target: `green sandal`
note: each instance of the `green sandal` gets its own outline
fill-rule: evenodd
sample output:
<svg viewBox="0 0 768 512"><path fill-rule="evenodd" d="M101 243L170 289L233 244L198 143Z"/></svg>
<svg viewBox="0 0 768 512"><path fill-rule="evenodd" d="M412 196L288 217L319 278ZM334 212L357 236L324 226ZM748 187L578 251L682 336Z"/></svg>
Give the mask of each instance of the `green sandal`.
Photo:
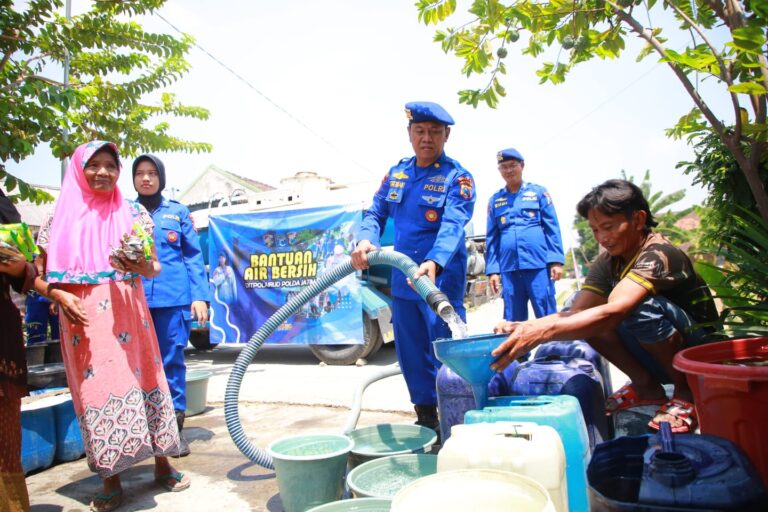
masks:
<svg viewBox="0 0 768 512"><path fill-rule="evenodd" d="M122 503L123 493L123 489L117 489L107 494L97 493L94 497L90 504L90 510L93 512L109 512L118 508Z"/></svg>
<svg viewBox="0 0 768 512"><path fill-rule="evenodd" d="M182 483L185 474L181 472L175 472L170 474L158 476L155 477L155 482L169 492L179 492L189 488L191 482L188 478L187 481Z"/></svg>

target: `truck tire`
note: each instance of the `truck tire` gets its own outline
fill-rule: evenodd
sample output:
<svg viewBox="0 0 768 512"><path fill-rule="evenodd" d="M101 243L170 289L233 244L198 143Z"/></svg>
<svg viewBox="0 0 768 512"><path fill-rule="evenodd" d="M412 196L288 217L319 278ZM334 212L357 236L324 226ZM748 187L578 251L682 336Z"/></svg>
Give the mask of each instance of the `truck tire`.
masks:
<svg viewBox="0 0 768 512"><path fill-rule="evenodd" d="M330 365L351 365L356 363L360 359L365 358L374 353L382 346L383 340L377 322L364 313L363 316L364 338L364 344L340 345L341 344L332 345L309 345L311 351L320 361Z"/></svg>
<svg viewBox="0 0 768 512"><path fill-rule="evenodd" d="M193 329L190 331L189 340L190 344L196 349L201 351L210 350L216 347L217 344L210 344L209 329Z"/></svg>

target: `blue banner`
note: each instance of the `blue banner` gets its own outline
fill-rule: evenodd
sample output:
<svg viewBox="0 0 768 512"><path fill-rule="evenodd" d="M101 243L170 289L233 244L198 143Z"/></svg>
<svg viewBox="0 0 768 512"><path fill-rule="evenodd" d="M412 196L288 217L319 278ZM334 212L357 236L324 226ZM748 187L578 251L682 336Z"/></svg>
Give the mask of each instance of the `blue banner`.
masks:
<svg viewBox="0 0 768 512"><path fill-rule="evenodd" d="M211 284L211 315L210 339L212 343L246 343L269 317L302 289L333 268L350 260L354 244L354 233L363 217L359 207L335 206L300 210L257 212L211 216L209 220L209 272ZM268 338L267 343L304 344L363 344L362 307L358 281L354 273L338 281L306 303Z"/></svg>

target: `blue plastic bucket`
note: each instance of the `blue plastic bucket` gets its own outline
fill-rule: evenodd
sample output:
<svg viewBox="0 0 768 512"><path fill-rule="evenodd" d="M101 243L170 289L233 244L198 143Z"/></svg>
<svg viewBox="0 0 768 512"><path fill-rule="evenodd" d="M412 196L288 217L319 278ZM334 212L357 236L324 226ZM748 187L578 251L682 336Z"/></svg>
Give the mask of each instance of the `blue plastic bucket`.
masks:
<svg viewBox="0 0 768 512"><path fill-rule="evenodd" d="M352 440L346 436L335 434L314 434L293 436L280 439L270 444L266 450L273 460L281 499L285 512L302 512L313 507L338 500L342 497L344 477L349 453L352 447Z"/></svg>

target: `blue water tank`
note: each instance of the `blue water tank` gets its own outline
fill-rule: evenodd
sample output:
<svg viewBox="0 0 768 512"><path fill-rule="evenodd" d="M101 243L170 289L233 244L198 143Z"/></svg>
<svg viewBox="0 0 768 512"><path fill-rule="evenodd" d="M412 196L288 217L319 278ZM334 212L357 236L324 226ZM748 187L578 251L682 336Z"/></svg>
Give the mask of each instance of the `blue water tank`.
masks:
<svg viewBox="0 0 768 512"><path fill-rule="evenodd" d="M587 489L586 470L590 455L589 441L586 426L579 402L575 397L568 395L553 395L549 396L513 397L509 396L489 398L487 406L482 410L471 410L466 412L464 419L465 424L506 421L525 421L553 427L561 437L565 451L569 511L589 511Z"/></svg>
<svg viewBox="0 0 768 512"><path fill-rule="evenodd" d="M605 411L605 398L601 376L592 363L584 359L553 355L546 358L538 358L524 363L510 376L511 395L520 396L555 395L571 395L578 399L586 423L590 446L593 450L595 445L613 437Z"/></svg>
<svg viewBox="0 0 768 512"><path fill-rule="evenodd" d="M598 445L588 467L589 495L593 511L668 511L672 512L713 510L726 511L768 511L768 496L760 478L742 451L730 441L716 436L685 434L669 435L673 444L664 444L663 435L651 435L623 437Z"/></svg>
<svg viewBox="0 0 768 512"><path fill-rule="evenodd" d="M21 455L22 468L25 474L35 470L47 468L53 463L55 451L55 436L54 415L52 407L38 402L28 404L23 404L21 410L21 424L22 432Z"/></svg>
<svg viewBox="0 0 768 512"><path fill-rule="evenodd" d="M85 452L83 441L77 418L75 412L71 394L63 395L61 401L53 406L54 418L56 437L55 461L68 461L75 460L83 456Z"/></svg>

